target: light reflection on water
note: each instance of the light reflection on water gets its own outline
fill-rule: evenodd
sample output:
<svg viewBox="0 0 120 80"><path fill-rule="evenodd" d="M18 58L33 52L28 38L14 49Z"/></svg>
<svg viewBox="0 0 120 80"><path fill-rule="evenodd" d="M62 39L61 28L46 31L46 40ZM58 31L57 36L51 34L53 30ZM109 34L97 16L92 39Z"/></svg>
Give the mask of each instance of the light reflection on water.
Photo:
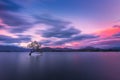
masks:
<svg viewBox="0 0 120 80"><path fill-rule="evenodd" d="M0 80L120 80L120 52L44 52L43 55L37 54L32 54L32 56L29 56L27 52L17 52L19 53L13 52L1 52L0 55Z"/></svg>

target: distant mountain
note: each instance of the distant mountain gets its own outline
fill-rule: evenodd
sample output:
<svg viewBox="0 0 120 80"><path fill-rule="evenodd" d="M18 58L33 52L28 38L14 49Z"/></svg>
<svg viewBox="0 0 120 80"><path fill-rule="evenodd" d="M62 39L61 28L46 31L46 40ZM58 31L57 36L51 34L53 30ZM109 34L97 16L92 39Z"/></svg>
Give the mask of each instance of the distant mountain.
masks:
<svg viewBox="0 0 120 80"><path fill-rule="evenodd" d="M105 49L96 48L89 46L84 48L78 49L64 48L55 48L45 47L41 49L43 52L80 52L81 51L88 52L97 51L95 52L106 51L120 51L120 48L118 47L116 47ZM4 45L0 45L0 52L26 52L31 50L26 48L16 46Z"/></svg>
<svg viewBox="0 0 120 80"><path fill-rule="evenodd" d="M0 45L0 52L19 52L24 51L28 51L28 49L16 46L4 45Z"/></svg>
<svg viewBox="0 0 120 80"><path fill-rule="evenodd" d="M120 47L116 47L105 49L97 48L89 46L86 46L88 47L78 49L64 48L54 48L46 47L42 48L42 51L47 52L80 52L81 51L86 52L90 52L94 51L98 52L103 51L120 51Z"/></svg>
<svg viewBox="0 0 120 80"><path fill-rule="evenodd" d="M64 48L56 48L44 47L43 49L42 47L42 51L43 51L47 52L45 51L50 52L61 52L72 51L76 49Z"/></svg>

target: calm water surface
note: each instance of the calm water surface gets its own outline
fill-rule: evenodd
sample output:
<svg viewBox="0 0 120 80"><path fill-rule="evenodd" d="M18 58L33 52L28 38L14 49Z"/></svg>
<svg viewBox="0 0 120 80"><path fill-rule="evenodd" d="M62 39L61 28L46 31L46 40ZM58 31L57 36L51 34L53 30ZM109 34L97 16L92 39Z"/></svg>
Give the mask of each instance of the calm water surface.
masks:
<svg viewBox="0 0 120 80"><path fill-rule="evenodd" d="M0 55L0 80L120 80L120 52L44 52L43 55L37 54L35 53L31 55L33 56L29 56L27 52L1 52Z"/></svg>

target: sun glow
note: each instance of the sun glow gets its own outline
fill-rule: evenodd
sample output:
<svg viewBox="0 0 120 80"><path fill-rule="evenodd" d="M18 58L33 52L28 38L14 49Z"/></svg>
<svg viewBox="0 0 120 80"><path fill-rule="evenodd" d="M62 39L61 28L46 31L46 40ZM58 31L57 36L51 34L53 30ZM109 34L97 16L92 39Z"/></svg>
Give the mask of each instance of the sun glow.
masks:
<svg viewBox="0 0 120 80"><path fill-rule="evenodd" d="M27 48L27 45L31 42L22 42L18 44L20 45L18 46L22 47Z"/></svg>

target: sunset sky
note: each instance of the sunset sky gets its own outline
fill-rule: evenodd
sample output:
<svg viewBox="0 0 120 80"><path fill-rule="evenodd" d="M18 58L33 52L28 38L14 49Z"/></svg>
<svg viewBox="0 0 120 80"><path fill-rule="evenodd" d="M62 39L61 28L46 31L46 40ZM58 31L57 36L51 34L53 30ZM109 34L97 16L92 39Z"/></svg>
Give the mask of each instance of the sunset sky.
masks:
<svg viewBox="0 0 120 80"><path fill-rule="evenodd" d="M88 46L103 48L120 47L120 0L0 0L0 45L14 45L21 46L25 47L30 41L34 41L34 40L38 41L42 43L43 47L60 47L65 48L63 47L74 48L80 48Z"/></svg>

